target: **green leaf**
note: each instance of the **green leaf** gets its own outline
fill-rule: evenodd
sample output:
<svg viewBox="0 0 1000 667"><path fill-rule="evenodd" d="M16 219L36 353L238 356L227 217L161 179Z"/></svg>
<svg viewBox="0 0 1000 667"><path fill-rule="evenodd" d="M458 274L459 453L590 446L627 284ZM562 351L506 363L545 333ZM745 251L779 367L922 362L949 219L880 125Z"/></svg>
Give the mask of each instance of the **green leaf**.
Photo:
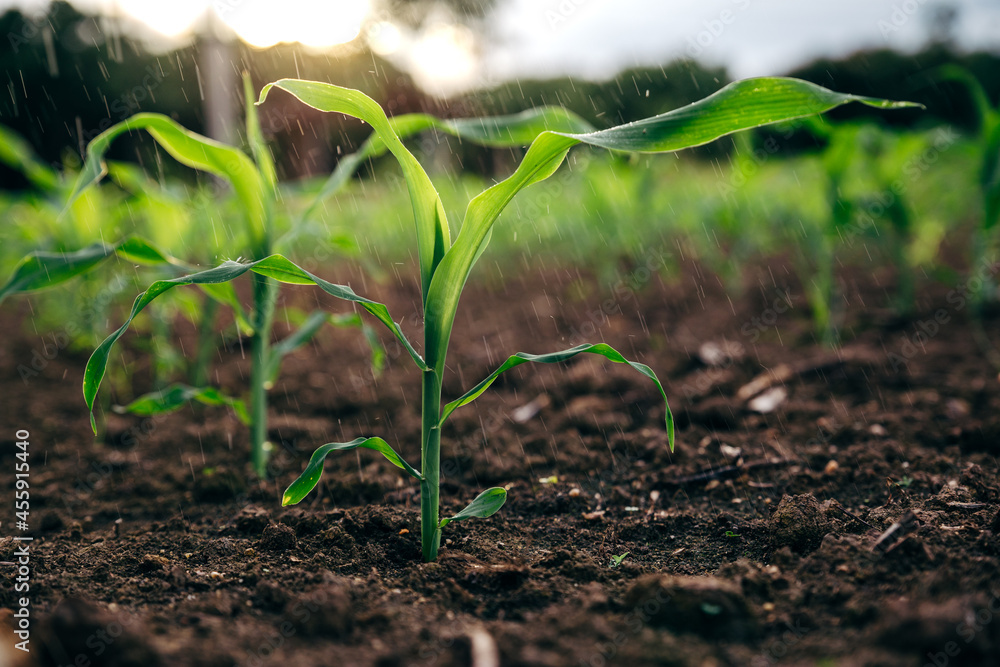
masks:
<svg viewBox="0 0 1000 667"><path fill-rule="evenodd" d="M318 483L322 475L325 459L330 452L337 451L345 451L360 448L366 448L379 452L392 463L417 479L422 480L421 474L404 461L381 437L360 437L352 441L344 443L328 443L315 450L306 468L300 475L285 491L282 498L282 506L298 504Z"/></svg>
<svg viewBox="0 0 1000 667"><path fill-rule="evenodd" d="M87 147L87 157L69 200L68 206L87 188L99 181L107 171L103 158L113 140L122 133L144 129L175 159L186 166L211 173L230 182L240 202L252 237L259 246L266 239L270 200L259 171L249 157L241 151L188 130L165 115L151 113L139 113L113 126L96 137Z"/></svg>
<svg viewBox="0 0 1000 667"><path fill-rule="evenodd" d="M989 96L983 86L971 71L959 65L951 64L935 68L928 73L928 77L934 81L951 81L960 84L965 87L971 98L979 119L981 130L984 134L988 134L990 129L1000 121L1000 115L990 102Z"/></svg>
<svg viewBox="0 0 1000 667"><path fill-rule="evenodd" d="M210 406L227 406L231 408L243 424L249 425L250 421L250 416L243 401L222 394L218 389L210 387L197 388L181 384L175 384L158 391L149 393L141 396L125 406L115 406L115 411L121 413L128 413L143 416L151 416L173 412L179 409L187 403L193 401Z"/></svg>
<svg viewBox="0 0 1000 667"><path fill-rule="evenodd" d="M290 335L272 347L269 354L265 388L270 389L276 381L284 357L310 341L324 324L331 321L331 315L323 311L315 311L310 314L299 328ZM360 317L355 315L360 326Z"/></svg>
<svg viewBox="0 0 1000 667"><path fill-rule="evenodd" d="M390 330L402 344L416 364L422 370L427 370L427 366L423 359L415 350L391 317L385 305L359 296L348 287L330 283L300 268L281 255L273 255L252 264L254 273L268 276L280 282L292 284L315 284L328 294L340 299L357 303L374 316Z"/></svg>
<svg viewBox="0 0 1000 667"><path fill-rule="evenodd" d="M339 327L356 327L360 328L363 336L368 344L371 351L371 363L374 375L379 376L384 367L386 356L385 350L380 341L373 328L366 324L357 313L334 314L331 319L331 323Z"/></svg>
<svg viewBox="0 0 1000 667"><path fill-rule="evenodd" d="M665 424L668 435L668 442L672 452L674 447L674 420L662 385L653 371L646 365L628 360L607 344L582 344L562 351L540 355L519 352L509 357L503 364L477 385L457 399L444 406L439 425L443 424L454 410L470 403L483 394L502 373L512 368L528 362L549 364L562 362L584 353L596 354L616 363L624 363L654 381L662 396L666 409Z"/></svg>
<svg viewBox="0 0 1000 667"><path fill-rule="evenodd" d="M451 522L472 518L486 518L496 513L505 503L507 496L506 490L499 487L493 487L482 492L465 508L455 515L440 520L439 528L443 528Z"/></svg>
<svg viewBox="0 0 1000 667"><path fill-rule="evenodd" d="M343 113L360 119L370 124L399 162L403 170L410 196L417 230L418 252L422 283L422 294L426 295L434 270L450 246L450 232L445 212L437 192L425 171L396 135L383 110L374 100L358 91L325 83L292 79L283 79L262 88L258 105L264 102L271 88L276 87L290 93L306 104L321 111Z"/></svg>
<svg viewBox="0 0 1000 667"><path fill-rule="evenodd" d="M156 248L147 241L134 237L129 237L112 245L98 242L77 251L65 253L59 252L36 251L23 258L16 266L12 275L8 281L0 290L0 303L11 294L28 292L54 286L87 272L116 254L127 261L140 264L152 265L168 263L178 265L179 261Z"/></svg>
<svg viewBox="0 0 1000 667"><path fill-rule="evenodd" d="M425 298L425 319L429 332L426 340L434 342L424 352L428 365L442 369L459 298L470 271L498 216L516 194L526 187L547 178L557 170L570 148L581 143L618 151L650 152L669 152L700 145L738 131L824 112L848 102L858 102L880 108L899 108L917 105L837 93L805 81L783 78L757 78L732 83L701 101L654 117L588 134L543 132L534 140L514 174L473 199L469 205L460 231L453 245L436 270Z"/></svg>
<svg viewBox="0 0 1000 667"><path fill-rule="evenodd" d="M542 132L547 130L578 133L591 132L594 128L576 114L561 107L543 106L512 115L492 117L444 120L428 114L406 114L389 118L389 125L401 141L423 131L434 128L457 137L487 146L504 147L528 145ZM341 158L319 193L301 215L300 220L311 219L319 207L347 183L361 164L367 160L384 154L389 149L378 133L373 133L358 151Z"/></svg>
<svg viewBox="0 0 1000 667"><path fill-rule="evenodd" d="M426 369L424 362L392 319L385 305L359 296L348 287L330 283L305 271L281 255L273 255L255 262L243 263L228 261L217 267L181 277L154 282L135 299L131 312L125 323L109 336L95 349L86 366L83 383L84 398L91 413L91 424L96 433L96 423L93 413L93 407L97 392L104 376L111 348L125 332L132 321L149 303L170 289L182 285L210 285L229 282L249 271L270 277L280 282L292 284L315 284L334 297L359 304L387 326L404 346L421 369Z"/></svg>
<svg viewBox="0 0 1000 667"><path fill-rule="evenodd" d="M223 305L230 307L233 311L237 326L243 335L252 335L254 332L254 327L247 317L242 304L232 284L228 283L220 283L216 284L208 283L197 285L208 297Z"/></svg>
<svg viewBox="0 0 1000 667"><path fill-rule="evenodd" d="M277 178L272 155L264 140L258 117L251 78L248 72L244 72L243 77L247 138L251 151L264 182L272 190L272 195L277 186Z"/></svg>
<svg viewBox="0 0 1000 667"><path fill-rule="evenodd" d="M44 191L55 191L60 184L60 178L58 172L41 162L29 143L19 134L6 126L0 125L0 162L21 173L35 186Z"/></svg>

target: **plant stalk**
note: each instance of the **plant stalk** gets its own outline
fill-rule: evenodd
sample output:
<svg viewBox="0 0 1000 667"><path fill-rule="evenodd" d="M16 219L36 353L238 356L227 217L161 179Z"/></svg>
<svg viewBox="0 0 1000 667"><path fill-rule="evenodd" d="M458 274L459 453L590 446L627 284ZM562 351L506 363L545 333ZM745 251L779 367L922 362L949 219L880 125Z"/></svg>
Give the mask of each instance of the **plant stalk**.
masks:
<svg viewBox="0 0 1000 667"><path fill-rule="evenodd" d="M421 471L424 478L421 483L421 541L424 562L430 562L436 559L440 543L441 531L439 527L440 446L441 442L440 420L441 384L439 372L435 370L423 371L422 385L421 454Z"/></svg>
<svg viewBox="0 0 1000 667"><path fill-rule="evenodd" d="M250 406L251 420L251 455L253 468L258 477L262 479L266 476L267 461L270 453L270 445L267 441L267 368L270 352L270 338L277 292L277 284L269 278L254 274L253 279L254 309L254 333L251 339L251 402Z"/></svg>
<svg viewBox="0 0 1000 667"><path fill-rule="evenodd" d="M204 387L208 380L208 374L211 357L215 349L215 324L218 307L218 302L205 295L202 307L202 315L198 330L197 345L194 358L189 373L190 381L193 387Z"/></svg>

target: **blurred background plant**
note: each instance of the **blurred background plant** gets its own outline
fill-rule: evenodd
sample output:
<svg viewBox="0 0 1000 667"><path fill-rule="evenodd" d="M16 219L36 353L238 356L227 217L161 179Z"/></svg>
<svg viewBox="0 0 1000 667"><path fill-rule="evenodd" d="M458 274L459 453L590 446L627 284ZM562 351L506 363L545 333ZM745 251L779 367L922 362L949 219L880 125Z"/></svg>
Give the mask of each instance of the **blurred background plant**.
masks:
<svg viewBox="0 0 1000 667"><path fill-rule="evenodd" d="M921 102L927 109L887 114L863 108L838 109L828 120L749 132L662 160L580 149L557 177L522 194L495 231L491 256L476 275L501 283L510 271L539 263L585 270L607 287L631 279L630 290L716 276L734 300L745 297L755 268L789 258L808 304L816 339L830 346L843 341L844 275L867 270L889 282L883 307L903 318L924 308L922 287L937 281L953 285L989 258L1000 204L1000 119L1000 38L980 28L998 20L997 10L964 0L949 0L894 21L891 2L865 3L863 17L849 8L809 7L812 18L790 33L783 22L792 5L729 7L729 22L717 24L720 8L628 2L613 12L604 6L500 0L378 0L311 4L308 23L234 2L189 1L164 5L127 0L81 3L3 0L0 32L9 48L0 52L7 93L0 103L0 210L10 224L0 227L0 274L9 275L20 258L30 251L65 252L135 236L194 265L209 266L240 241L236 199L215 180L181 168L154 143L123 134L108 153L110 177L58 217L89 140L139 111L163 113L185 127L232 145L250 146L241 114L243 92L238 73L249 70L254 86L286 76L329 81L363 90L394 116L421 111L444 117L498 115L544 104L562 104L600 128L683 106L742 76L773 73L799 77L834 89ZM408 196L393 160L365 159L335 196L321 196L329 173L362 146L370 131L362 123L280 100L260 111L261 136L273 159L277 179L275 229L285 237L282 251L309 269L338 258L378 282L410 260ZM197 292L177 290L155 303L135 324L145 333L122 358L145 389L161 390L179 379L203 387L213 349L241 342L234 317ZM74 320L73 350L91 350L140 288L174 268L108 261L68 286L30 297L32 317L21 322L35 332L57 331ZM469 197L510 172L524 149L485 147L431 130L412 140L413 151L429 171L453 220ZM308 313L285 304L275 317L293 329L308 322ZM196 350L179 348L178 330L198 330ZM993 302L996 284L989 278L976 294L976 304ZM656 255L656 279L631 280ZM123 402L136 397L121 375L117 380ZM764 20L784 32L778 41L759 28ZM693 276L680 271L691 260L706 270ZM935 148L947 130L947 150ZM622 23L640 11L644 21Z"/></svg>

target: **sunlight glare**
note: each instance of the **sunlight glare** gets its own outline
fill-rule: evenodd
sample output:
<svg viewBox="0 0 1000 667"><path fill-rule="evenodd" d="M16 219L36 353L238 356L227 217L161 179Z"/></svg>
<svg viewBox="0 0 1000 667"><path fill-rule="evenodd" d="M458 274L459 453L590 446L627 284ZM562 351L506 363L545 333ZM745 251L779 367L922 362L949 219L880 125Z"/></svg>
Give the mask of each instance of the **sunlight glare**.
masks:
<svg viewBox="0 0 1000 667"><path fill-rule="evenodd" d="M204 0L172 0L168 2L151 2L147 0L117 0L117 7L125 13L147 25L157 32L169 37L177 37L188 31L199 18L204 15L208 3Z"/></svg>
<svg viewBox="0 0 1000 667"><path fill-rule="evenodd" d="M454 24L441 24L429 28L414 45L410 57L413 67L413 74L424 88L434 92L446 94L465 87L476 74L477 70L476 44L474 36L467 27Z"/></svg>
<svg viewBox="0 0 1000 667"><path fill-rule="evenodd" d="M220 18L232 28L247 42L258 47L267 47L283 42L298 42L306 46L317 47L333 46L350 42L360 34L363 23L370 10L369 0L325 0L321 2L306 0L283 0L279 4L268 0L259 0L255 2L248 2L224 12L219 12Z"/></svg>

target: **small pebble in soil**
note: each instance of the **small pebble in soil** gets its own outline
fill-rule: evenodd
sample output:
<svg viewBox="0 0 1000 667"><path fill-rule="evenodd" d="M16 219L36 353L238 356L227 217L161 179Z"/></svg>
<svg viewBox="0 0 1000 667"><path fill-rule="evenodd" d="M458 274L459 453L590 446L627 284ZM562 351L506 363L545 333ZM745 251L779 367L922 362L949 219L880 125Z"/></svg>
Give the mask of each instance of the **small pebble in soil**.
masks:
<svg viewBox="0 0 1000 667"><path fill-rule="evenodd" d="M261 550L274 551L284 551L295 548L296 544L296 538L294 530L285 524L280 523L267 525L264 529L260 541L259 546Z"/></svg>
<svg viewBox="0 0 1000 667"><path fill-rule="evenodd" d="M776 550L786 546L795 551L803 554L812 551L821 543L823 537L830 529L830 525L817 500L811 493L794 496L784 496L769 521L772 544Z"/></svg>

